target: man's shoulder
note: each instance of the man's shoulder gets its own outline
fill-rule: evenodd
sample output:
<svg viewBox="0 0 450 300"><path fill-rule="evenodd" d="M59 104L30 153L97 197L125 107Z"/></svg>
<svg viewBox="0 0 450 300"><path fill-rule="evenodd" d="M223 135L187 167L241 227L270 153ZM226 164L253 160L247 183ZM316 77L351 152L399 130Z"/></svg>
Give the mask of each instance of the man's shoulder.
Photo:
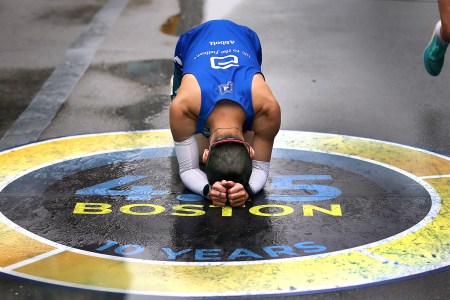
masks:
<svg viewBox="0 0 450 300"><path fill-rule="evenodd" d="M179 107L183 109L192 113L198 112L200 106L201 98L201 92L200 87L195 77L191 74L185 74L182 79L180 87L179 87L177 95L174 99Z"/></svg>
<svg viewBox="0 0 450 300"><path fill-rule="evenodd" d="M265 113L264 110L268 109L274 104L278 103L276 99L273 95L271 91L262 74L256 74L253 79L252 84L252 97L253 105L255 109L255 115L259 113Z"/></svg>

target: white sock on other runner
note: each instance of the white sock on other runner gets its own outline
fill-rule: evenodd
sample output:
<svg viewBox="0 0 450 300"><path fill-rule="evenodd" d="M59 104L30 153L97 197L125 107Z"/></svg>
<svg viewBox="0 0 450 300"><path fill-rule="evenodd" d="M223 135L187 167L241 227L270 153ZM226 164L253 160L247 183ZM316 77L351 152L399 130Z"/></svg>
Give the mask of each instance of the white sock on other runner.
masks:
<svg viewBox="0 0 450 300"><path fill-rule="evenodd" d="M448 45L448 43L444 40L442 39L441 34L441 22L439 19L439 23L438 21L435 28L435 33L436 41L442 46Z"/></svg>

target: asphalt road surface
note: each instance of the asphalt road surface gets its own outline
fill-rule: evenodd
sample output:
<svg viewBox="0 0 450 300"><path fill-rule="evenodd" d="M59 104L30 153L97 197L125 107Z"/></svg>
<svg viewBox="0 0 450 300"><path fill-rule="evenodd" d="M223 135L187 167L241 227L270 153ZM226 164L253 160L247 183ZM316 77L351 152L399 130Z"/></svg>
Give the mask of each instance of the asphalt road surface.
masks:
<svg viewBox="0 0 450 300"><path fill-rule="evenodd" d="M263 72L282 109L281 129L346 135L402 144L450 156L450 64L448 60L440 76L435 78L428 75L423 65L423 52L438 18L437 2L430 0L237 0L229 1L207 0L62 0L58 1L46 0L0 0L0 149L4 150L38 141L83 134L168 128L169 82L172 70L172 54L179 34L207 20L225 18L250 27L258 33L263 47ZM307 295L271 297L284 299L449 299L450 271L443 269L438 272L376 285ZM0 294L2 299L140 299L144 296L108 294L55 286L5 275L0 277Z"/></svg>

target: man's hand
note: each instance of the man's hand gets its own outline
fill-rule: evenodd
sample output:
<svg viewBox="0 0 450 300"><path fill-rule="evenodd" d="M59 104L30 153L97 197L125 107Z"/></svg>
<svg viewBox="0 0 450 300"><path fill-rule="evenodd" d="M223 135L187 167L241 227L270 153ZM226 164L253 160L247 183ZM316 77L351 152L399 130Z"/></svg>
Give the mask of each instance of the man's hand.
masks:
<svg viewBox="0 0 450 300"><path fill-rule="evenodd" d="M226 181L226 183L225 184L221 183L227 188L227 194L228 200L231 206L234 207L240 207L244 205L249 196L243 185L239 183L236 183L232 181Z"/></svg>
<svg viewBox="0 0 450 300"><path fill-rule="evenodd" d="M227 201L227 199L232 207L240 207L244 205L249 196L247 192L242 184L231 181L222 180L221 182L217 181L212 185L210 193L210 199L215 206L224 207Z"/></svg>
<svg viewBox="0 0 450 300"><path fill-rule="evenodd" d="M228 181L222 180L221 182L217 181L211 186L210 197L209 197L212 202L215 206L223 207L226 205L227 197L227 189L225 186L227 182Z"/></svg>

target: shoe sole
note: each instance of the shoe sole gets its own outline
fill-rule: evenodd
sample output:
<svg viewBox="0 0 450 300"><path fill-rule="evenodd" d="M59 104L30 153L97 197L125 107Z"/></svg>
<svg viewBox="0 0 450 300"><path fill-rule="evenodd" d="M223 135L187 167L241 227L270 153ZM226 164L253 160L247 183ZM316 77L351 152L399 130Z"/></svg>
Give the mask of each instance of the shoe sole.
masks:
<svg viewBox="0 0 450 300"><path fill-rule="evenodd" d="M432 33L431 38L424 51L423 56L423 60L425 68L428 74L434 77L438 76L439 75L441 71L434 73L429 67L427 63L427 60L429 47L433 41L433 39L435 36L435 28Z"/></svg>

